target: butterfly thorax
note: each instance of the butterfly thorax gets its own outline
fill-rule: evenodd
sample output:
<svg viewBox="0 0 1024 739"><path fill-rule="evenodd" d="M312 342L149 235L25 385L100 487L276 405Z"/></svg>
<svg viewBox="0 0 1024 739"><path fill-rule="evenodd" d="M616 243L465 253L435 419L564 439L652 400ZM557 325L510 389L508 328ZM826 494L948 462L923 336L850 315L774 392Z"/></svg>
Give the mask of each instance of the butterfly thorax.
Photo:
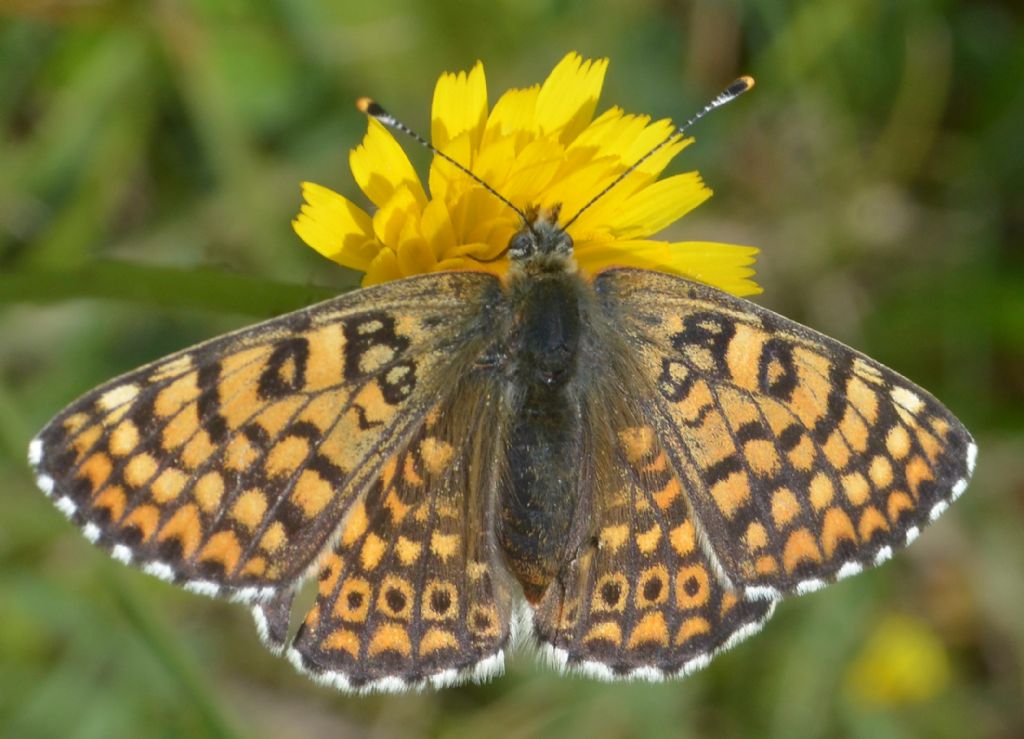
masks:
<svg viewBox="0 0 1024 739"><path fill-rule="evenodd" d="M578 362L582 331L581 284L571 259L571 242L566 235L552 232L550 238L520 240L531 250L511 269L507 286L514 314L507 346L508 364L506 368L511 421L508 437L508 477L498 504L499 521L498 538L510 568L523 587L526 598L536 603L561 567L576 508L577 473L580 437L579 408L571 392Z"/></svg>

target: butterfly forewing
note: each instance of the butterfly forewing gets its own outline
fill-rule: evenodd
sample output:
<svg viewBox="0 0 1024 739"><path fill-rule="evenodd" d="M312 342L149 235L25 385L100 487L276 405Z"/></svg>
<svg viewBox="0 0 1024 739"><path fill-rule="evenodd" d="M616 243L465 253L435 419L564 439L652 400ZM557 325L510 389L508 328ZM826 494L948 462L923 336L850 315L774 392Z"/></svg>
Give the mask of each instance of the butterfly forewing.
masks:
<svg viewBox="0 0 1024 739"><path fill-rule="evenodd" d="M835 341L748 302L674 276L645 270L609 270L595 279L595 287L611 313L621 318L627 339L646 376L648 414L688 494L696 525L730 581L751 597L776 598L779 592L803 592L887 559L895 549L906 545L965 489L977 449L964 427L933 397L894 372Z"/></svg>
<svg viewBox="0 0 1024 739"><path fill-rule="evenodd" d="M379 474L383 465L419 429L455 369L469 363L487 340L486 317L480 309L498 292L497 279L484 274L450 273L424 276L353 293L196 346L118 378L83 396L49 423L29 447L41 486L93 541L154 574L211 594L225 594L244 600L264 600L291 590L333 534L343 514Z"/></svg>

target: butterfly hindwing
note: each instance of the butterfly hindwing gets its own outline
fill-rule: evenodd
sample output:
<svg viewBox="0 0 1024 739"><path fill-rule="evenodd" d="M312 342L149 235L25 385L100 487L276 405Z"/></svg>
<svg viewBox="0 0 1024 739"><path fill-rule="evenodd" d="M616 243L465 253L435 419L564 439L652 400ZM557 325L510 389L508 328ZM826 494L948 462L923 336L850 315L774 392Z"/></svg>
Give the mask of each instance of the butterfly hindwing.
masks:
<svg viewBox="0 0 1024 739"><path fill-rule="evenodd" d="M332 552L321 563L318 596L296 637L289 655L299 668L319 680L346 690L387 691L454 684L469 679L483 679L501 670L508 638L513 590L496 553L493 530L493 490L498 469L494 462L500 454L500 388L490 375L476 374L461 379L450 401L435 406L423 426L402 449L388 459L362 499L349 511Z"/></svg>
<svg viewBox="0 0 1024 739"><path fill-rule="evenodd" d="M641 270L614 269L597 276L594 286L608 311L622 322L625 340L646 376L649 414L691 501L695 522L727 576L751 597L776 598L780 592L804 592L882 561L911 541L967 487L977 448L960 422L928 393L882 365L829 338L746 301L675 276Z"/></svg>
<svg viewBox="0 0 1024 739"><path fill-rule="evenodd" d="M431 274L353 293L210 341L140 368L89 392L54 418L31 444L29 454L41 487L92 541L110 550L115 557L201 592L260 602L289 593L325 545L345 511L380 473L380 468L420 425L452 374L486 343L486 317L480 308L498 291L496 278L478 273Z"/></svg>
<svg viewBox="0 0 1024 739"><path fill-rule="evenodd" d="M689 673L706 665L716 652L726 649L759 629L772 613L774 600L749 601L727 587L707 553L702 548L683 486L662 448L654 428L643 423L635 413L630 420L615 416L617 401L606 398L588 423L588 445L581 476L592 513L588 532L536 609L534 624L537 637L557 665L604 679L657 679ZM603 402L597 398L589 405L593 410Z"/></svg>

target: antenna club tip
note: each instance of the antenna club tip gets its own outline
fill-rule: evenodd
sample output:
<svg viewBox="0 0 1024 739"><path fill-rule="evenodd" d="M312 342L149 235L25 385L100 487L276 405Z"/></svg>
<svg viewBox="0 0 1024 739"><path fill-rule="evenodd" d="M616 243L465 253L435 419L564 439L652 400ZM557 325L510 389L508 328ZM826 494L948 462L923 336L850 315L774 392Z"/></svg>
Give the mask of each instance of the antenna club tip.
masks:
<svg viewBox="0 0 1024 739"><path fill-rule="evenodd" d="M375 107L379 107L375 101L371 97L364 96L357 99L355 103L356 108L361 112L365 114L370 114L371 109Z"/></svg>
<svg viewBox="0 0 1024 739"><path fill-rule="evenodd" d="M752 89L756 85L755 79L751 76L747 75L743 75L737 80L744 85L744 91Z"/></svg>

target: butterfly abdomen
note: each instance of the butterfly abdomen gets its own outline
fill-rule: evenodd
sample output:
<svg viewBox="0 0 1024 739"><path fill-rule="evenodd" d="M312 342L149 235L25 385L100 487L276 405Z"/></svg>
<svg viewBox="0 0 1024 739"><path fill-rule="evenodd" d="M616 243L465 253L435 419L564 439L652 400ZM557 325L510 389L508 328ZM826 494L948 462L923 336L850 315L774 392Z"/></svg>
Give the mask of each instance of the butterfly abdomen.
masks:
<svg viewBox="0 0 1024 739"><path fill-rule="evenodd" d="M561 566L576 506L580 427L578 406L570 393L571 380L576 376L581 333L580 303L576 279L564 273L552 273L522 279L521 284L510 286L516 321L509 338L511 417L508 437L508 476L500 495L498 537L511 571L522 584L527 599L537 602Z"/></svg>

